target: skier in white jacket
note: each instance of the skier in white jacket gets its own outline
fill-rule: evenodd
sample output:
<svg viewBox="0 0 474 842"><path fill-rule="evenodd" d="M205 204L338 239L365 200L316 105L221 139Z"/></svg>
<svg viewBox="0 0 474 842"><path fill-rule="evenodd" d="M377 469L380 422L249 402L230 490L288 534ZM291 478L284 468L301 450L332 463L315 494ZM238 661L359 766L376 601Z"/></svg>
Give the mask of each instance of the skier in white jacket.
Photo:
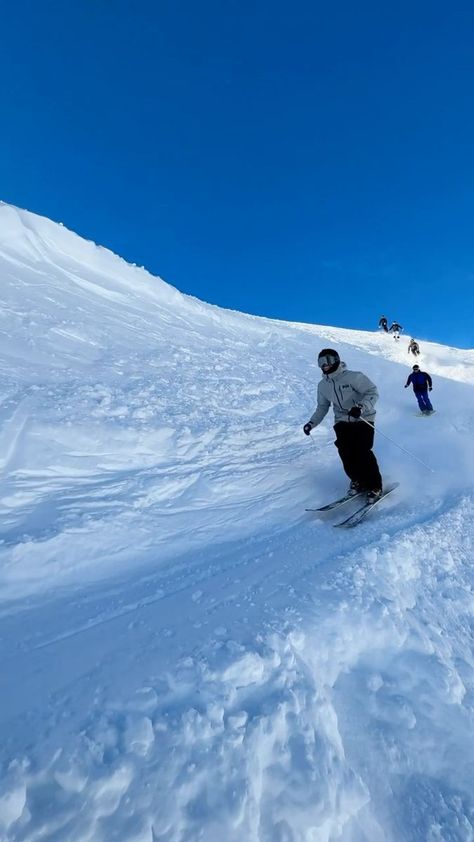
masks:
<svg viewBox="0 0 474 842"><path fill-rule="evenodd" d="M306 435L323 420L332 404L334 412L336 439L335 443L345 471L351 481L348 494L354 495L362 491L367 491L367 502L376 502L382 494L382 480L377 461L372 449L374 440L375 404L378 398L378 392L374 383L361 372L348 370L345 363L341 361L338 352L333 349L322 349L318 356L318 364L322 371L323 376L318 385L318 401L316 409L308 422L304 425L303 430Z"/></svg>

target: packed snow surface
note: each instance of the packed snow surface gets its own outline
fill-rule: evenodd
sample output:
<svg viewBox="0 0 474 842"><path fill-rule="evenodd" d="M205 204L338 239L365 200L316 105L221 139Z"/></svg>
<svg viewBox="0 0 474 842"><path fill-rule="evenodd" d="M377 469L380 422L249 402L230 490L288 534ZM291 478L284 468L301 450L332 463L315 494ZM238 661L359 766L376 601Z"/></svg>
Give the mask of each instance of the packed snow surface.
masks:
<svg viewBox="0 0 474 842"><path fill-rule="evenodd" d="M0 205L0 440L1 480L0 607L0 841L5 842L464 842L474 839L473 473L474 465L474 353L423 341L422 312L410 326L421 346L420 366L433 376L435 416L420 417L412 390L403 387L414 360L407 352L409 334L399 340L378 333L278 322L226 311L181 294L169 285L50 221L6 205ZM349 368L363 371L380 387L375 450L386 482L399 480L400 486L357 530L334 530L347 508L322 517L304 511L339 496L347 486L334 445L331 415L307 438L301 432L315 406L318 372L315 355L322 346L336 346Z"/></svg>

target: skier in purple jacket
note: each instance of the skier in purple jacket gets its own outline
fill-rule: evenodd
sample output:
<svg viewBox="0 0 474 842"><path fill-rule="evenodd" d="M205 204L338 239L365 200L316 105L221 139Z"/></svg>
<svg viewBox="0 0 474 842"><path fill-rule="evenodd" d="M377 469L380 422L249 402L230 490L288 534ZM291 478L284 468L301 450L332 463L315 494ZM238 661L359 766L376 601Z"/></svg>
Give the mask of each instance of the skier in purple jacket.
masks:
<svg viewBox="0 0 474 842"><path fill-rule="evenodd" d="M406 389L411 383L420 409L423 414L430 414L434 411L428 395L428 391L432 391L432 380L429 374L420 370L419 366L415 364L412 368L412 372L409 376L405 385Z"/></svg>

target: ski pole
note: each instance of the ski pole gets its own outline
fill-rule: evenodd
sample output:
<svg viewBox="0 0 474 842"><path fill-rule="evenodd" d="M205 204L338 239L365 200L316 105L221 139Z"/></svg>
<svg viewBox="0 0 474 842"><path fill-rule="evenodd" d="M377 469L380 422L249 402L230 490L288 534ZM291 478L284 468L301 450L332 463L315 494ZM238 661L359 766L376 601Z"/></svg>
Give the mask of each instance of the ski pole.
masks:
<svg viewBox="0 0 474 842"><path fill-rule="evenodd" d="M332 442L327 443L322 445L318 445L312 436L311 433L308 437L312 442L315 447L318 451L325 447L330 447L332 443Z"/></svg>
<svg viewBox="0 0 474 842"><path fill-rule="evenodd" d="M391 442L401 450L411 457L419 462L426 468L430 471L434 473L435 471L418 457L416 455L404 448L384 433L377 426L377 432ZM361 420L367 424L372 427L372 424L365 419L361 417Z"/></svg>
<svg viewBox="0 0 474 842"><path fill-rule="evenodd" d="M313 443L316 448L318 447L315 440L312 438L311 433L308 437Z"/></svg>

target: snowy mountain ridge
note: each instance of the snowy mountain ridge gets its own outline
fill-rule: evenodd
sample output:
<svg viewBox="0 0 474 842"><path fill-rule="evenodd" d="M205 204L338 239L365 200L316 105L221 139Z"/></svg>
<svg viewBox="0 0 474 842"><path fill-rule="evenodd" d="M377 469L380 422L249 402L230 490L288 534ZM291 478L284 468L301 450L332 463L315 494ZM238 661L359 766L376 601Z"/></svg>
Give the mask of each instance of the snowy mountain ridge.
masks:
<svg viewBox="0 0 474 842"><path fill-rule="evenodd" d="M474 672L471 632L474 611L472 562L473 506L474 353L422 340L420 364L433 375L436 416L419 419L412 391L402 389L413 361L407 353L408 335L399 341L375 332L281 322L237 313L202 303L49 220L4 204L0 206L1 361L0 458L2 462L0 572L1 741L0 840L65 840L285 842L369 842L474 840L473 760ZM359 530L343 534L332 528L333 519L306 515L304 507L328 501L347 485L335 451L330 417L307 440L301 429L315 405L318 348L334 343L349 366L366 372L379 386L376 451L385 480L400 479L400 490Z"/></svg>

